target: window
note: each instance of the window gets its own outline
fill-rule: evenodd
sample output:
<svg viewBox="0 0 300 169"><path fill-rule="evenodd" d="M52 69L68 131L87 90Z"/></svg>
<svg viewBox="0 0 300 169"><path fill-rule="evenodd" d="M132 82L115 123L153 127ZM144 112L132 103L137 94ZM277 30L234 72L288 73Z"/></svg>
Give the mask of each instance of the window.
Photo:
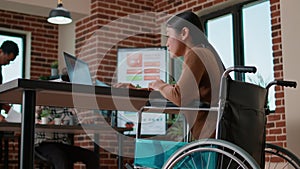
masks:
<svg viewBox="0 0 300 169"><path fill-rule="evenodd" d="M271 22L270 5L268 1L256 5L243 8L243 18L244 32L243 30L244 38L244 59L245 65L255 65L257 68L257 74L246 74L246 81L253 82L260 85L265 87L267 84L273 80L273 63L271 35ZM275 108L274 89L271 89L269 95L269 105L272 110L276 109Z"/></svg>
<svg viewBox="0 0 300 169"><path fill-rule="evenodd" d="M247 74L245 75L235 74L235 79L247 81L265 87L267 83L273 80L273 65L271 29L271 22L270 5L269 1L251 1L251 3L248 2L235 5L213 13L201 17L202 22L205 23L206 31L208 39L215 48L219 54L226 67L237 65L257 66L257 74ZM269 105L271 110L275 110L274 87L269 92Z"/></svg>
<svg viewBox="0 0 300 169"><path fill-rule="evenodd" d="M210 19L207 23L207 36L212 45L219 54L223 62L225 67L229 67L233 65L234 65L233 48L233 38L232 21L232 17L231 13L226 15L222 16L212 19Z"/></svg>
<svg viewBox="0 0 300 169"><path fill-rule="evenodd" d="M3 83L10 81L17 78L24 78L25 74L25 49L26 35L25 35L14 33L4 31L0 31L0 46L4 41L9 40L13 41L18 44L19 50L19 54L13 62L10 62L10 64L2 67ZM20 105L13 105L13 108L19 112L21 111Z"/></svg>

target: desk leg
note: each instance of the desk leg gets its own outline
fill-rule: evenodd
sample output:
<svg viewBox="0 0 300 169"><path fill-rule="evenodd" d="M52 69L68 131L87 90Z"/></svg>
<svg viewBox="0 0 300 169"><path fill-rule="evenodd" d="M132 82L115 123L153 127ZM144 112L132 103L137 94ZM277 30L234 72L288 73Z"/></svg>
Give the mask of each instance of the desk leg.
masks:
<svg viewBox="0 0 300 169"><path fill-rule="evenodd" d="M96 134L95 132L94 137L94 152L98 157L98 161L99 167L100 169L100 154L99 139L99 134Z"/></svg>
<svg viewBox="0 0 300 169"><path fill-rule="evenodd" d="M9 156L8 158L9 154L8 152L9 150L8 151L9 147L8 141L9 141L7 137L5 140L4 138L4 150L5 148L4 153L5 153L4 158L4 169L8 169L9 161Z"/></svg>
<svg viewBox="0 0 300 169"><path fill-rule="evenodd" d="M117 132L118 142L118 169L122 169L123 167L122 168L123 164L123 143L122 134L118 133Z"/></svg>
<svg viewBox="0 0 300 169"><path fill-rule="evenodd" d="M145 110L143 109L139 110L137 113L138 116L137 119L138 117L137 121L138 119L137 123L138 127L137 125L136 135L136 139L141 138L141 132L142 118L142 112Z"/></svg>
<svg viewBox="0 0 300 169"><path fill-rule="evenodd" d="M22 118L21 133L20 162L20 169L30 169L34 168L34 143L35 123L35 113L36 95L35 91L28 90L24 90L23 92L22 105Z"/></svg>

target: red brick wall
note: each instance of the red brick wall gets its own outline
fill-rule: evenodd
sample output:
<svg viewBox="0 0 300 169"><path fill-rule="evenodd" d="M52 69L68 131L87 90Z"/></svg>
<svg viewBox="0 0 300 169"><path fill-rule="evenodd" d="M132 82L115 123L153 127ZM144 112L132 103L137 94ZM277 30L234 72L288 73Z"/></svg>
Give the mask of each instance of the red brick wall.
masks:
<svg viewBox="0 0 300 169"><path fill-rule="evenodd" d="M158 39L155 33L142 33L145 32L150 32L156 25L151 21L152 17L142 14L143 13L153 11L153 3L150 1L134 0L136 1L110 0L105 1L97 0L92 0L91 5L91 15L83 19L76 23L76 54L81 58L89 63L91 67L92 73L100 79L109 83L113 80L113 76L116 68L116 46L128 47L131 46L138 47L153 46L157 46L159 43ZM95 67L95 62L97 63Z"/></svg>
<svg viewBox="0 0 300 169"><path fill-rule="evenodd" d="M31 32L31 79L37 79L41 76L50 76L50 63L57 59L58 47L58 27L59 26L47 23L46 18L44 17L30 15L19 13L0 10L0 27L11 29L24 31Z"/></svg>
<svg viewBox="0 0 300 169"><path fill-rule="evenodd" d="M276 113L268 116L268 122L267 127L268 125L267 136L267 141L272 142L285 147L287 146L286 137L286 120L285 115L284 92L284 88L282 87L275 87L276 105ZM271 26L272 34L272 42L274 70L274 75L275 79L280 80L284 79L283 70L282 45L281 32L281 28L280 5L280 0L270 0L271 9L271 20L272 28Z"/></svg>

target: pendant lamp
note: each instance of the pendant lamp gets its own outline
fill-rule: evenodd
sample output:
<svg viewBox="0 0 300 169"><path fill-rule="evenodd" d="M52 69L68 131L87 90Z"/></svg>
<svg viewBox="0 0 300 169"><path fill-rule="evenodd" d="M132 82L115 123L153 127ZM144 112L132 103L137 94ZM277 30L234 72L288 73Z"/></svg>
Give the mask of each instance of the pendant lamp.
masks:
<svg viewBox="0 0 300 169"><path fill-rule="evenodd" d="M62 0L58 0L58 3L57 8L51 10L49 14L49 16L47 20L49 23L56 24L68 24L72 22L72 19L70 13L67 9L63 8Z"/></svg>

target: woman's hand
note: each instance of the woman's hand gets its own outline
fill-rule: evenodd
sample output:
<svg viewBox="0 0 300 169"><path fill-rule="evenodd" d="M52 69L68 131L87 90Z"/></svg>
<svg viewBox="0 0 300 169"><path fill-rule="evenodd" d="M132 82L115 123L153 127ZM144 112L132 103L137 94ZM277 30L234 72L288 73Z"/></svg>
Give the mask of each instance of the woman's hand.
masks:
<svg viewBox="0 0 300 169"><path fill-rule="evenodd" d="M118 84L114 84L113 87L120 88L125 88L136 89L136 88L133 84L129 83L116 83Z"/></svg>
<svg viewBox="0 0 300 169"><path fill-rule="evenodd" d="M8 104L3 104L2 107L3 110L5 110L5 113L8 114L9 110L10 112L11 106Z"/></svg>
<svg viewBox="0 0 300 169"><path fill-rule="evenodd" d="M166 84L163 80L158 79L160 80L156 80L152 82L151 81L148 85L150 89L151 88L155 90L160 90L158 89Z"/></svg>
<svg viewBox="0 0 300 169"><path fill-rule="evenodd" d="M143 88L132 85L134 84L128 83L116 83L118 84L114 84L113 87L120 88L126 88L140 90L152 91L154 89L150 88Z"/></svg>

